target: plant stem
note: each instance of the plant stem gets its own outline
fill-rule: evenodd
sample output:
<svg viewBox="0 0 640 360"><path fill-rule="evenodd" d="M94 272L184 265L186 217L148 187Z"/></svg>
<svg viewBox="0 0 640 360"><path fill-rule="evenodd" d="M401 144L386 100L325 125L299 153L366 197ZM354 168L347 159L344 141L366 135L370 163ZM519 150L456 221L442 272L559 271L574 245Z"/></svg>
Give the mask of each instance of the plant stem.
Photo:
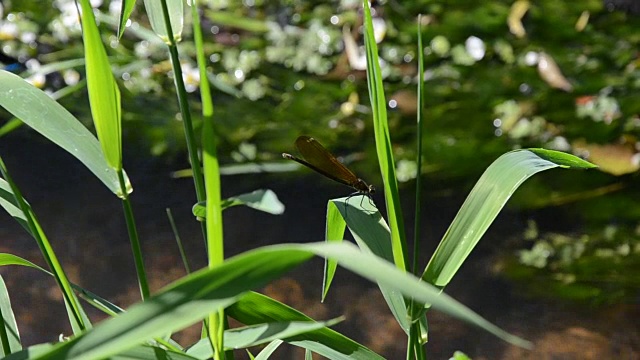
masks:
<svg viewBox="0 0 640 360"><path fill-rule="evenodd" d="M144 263L141 248L131 204L128 193L127 194L123 171L122 169L117 172L123 195L123 209L134 258L138 279L142 300L144 300L148 298L150 294L148 282L145 270L144 269Z"/></svg>
<svg viewBox="0 0 640 360"><path fill-rule="evenodd" d="M166 0L161 1L166 28L169 41L168 47L174 76L174 82L175 86L182 118L186 142L193 175L197 201L200 202L205 201L206 197L205 188L201 165L198 156L197 145L188 103L187 94L183 79L177 46L173 33L168 12L168 8L166 4ZM204 223L201 223L202 232L206 239L206 227Z"/></svg>

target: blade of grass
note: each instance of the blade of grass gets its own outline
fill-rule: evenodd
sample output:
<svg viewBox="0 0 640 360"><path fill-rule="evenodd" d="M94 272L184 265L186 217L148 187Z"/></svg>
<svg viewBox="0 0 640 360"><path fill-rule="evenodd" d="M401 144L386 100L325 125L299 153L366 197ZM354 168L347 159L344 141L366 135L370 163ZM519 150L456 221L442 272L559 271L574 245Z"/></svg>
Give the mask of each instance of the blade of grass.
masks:
<svg viewBox="0 0 640 360"><path fill-rule="evenodd" d="M57 344L45 357L49 359L105 358L133 347L148 339L181 329L203 318L213 311L217 311L238 302L249 289L263 286L268 282L280 277L287 271L310 259L314 255L336 259L340 265L368 279L394 288L408 298L415 297L417 301L430 304L434 308L478 326L505 340L520 346L529 347L531 344L498 328L436 288L407 273L400 270L388 262L365 252L346 242L275 245L256 249L231 258L216 268L202 270L191 274L175 282L144 302L130 307L126 313L106 321L92 329L66 342Z"/></svg>
<svg viewBox="0 0 640 360"><path fill-rule="evenodd" d="M281 215L284 211L284 206L273 191L269 189L260 189L252 192L233 196L222 200L221 206L222 210L232 207L242 205L249 207L256 210L276 215ZM192 209L192 212L197 218L206 219L206 202L195 204Z"/></svg>
<svg viewBox="0 0 640 360"><path fill-rule="evenodd" d="M221 265L224 260L224 248L222 215L220 181L219 166L216 147L216 137L214 133L212 119L208 118L203 125L203 160L207 201L206 204L206 226L209 264L209 268L213 269ZM224 359L224 312L222 308L216 313L209 316L209 331L214 347L214 359Z"/></svg>
<svg viewBox="0 0 640 360"><path fill-rule="evenodd" d="M368 0L364 0L364 28L367 65L367 80L373 116L376 150L384 186L385 202L391 230L391 240L394 262L397 267L403 270L407 271L407 248L397 180L395 173L395 165L389 132L385 98L377 46L374 35L370 8Z"/></svg>
<svg viewBox="0 0 640 360"><path fill-rule="evenodd" d="M170 350L158 346L140 345L109 358L109 360L156 360L160 359L165 360L202 360L197 358L189 356L180 351ZM54 344L47 344L49 343L35 345L4 358L6 360L15 360L34 359L41 358L54 347Z"/></svg>
<svg viewBox="0 0 640 360"><path fill-rule="evenodd" d="M424 55L422 39L421 15L419 15L417 24L418 51L417 53L418 63L417 108L417 148L416 159L417 173L415 189L415 213L414 240L412 270L413 274L418 274L418 260L421 224L421 204L422 174L423 131L424 89Z"/></svg>
<svg viewBox="0 0 640 360"><path fill-rule="evenodd" d="M470 193L446 232L423 274L422 279L438 287L443 288L447 285L516 189L528 178L539 172L556 167L586 169L596 166L570 154L540 149L530 150L517 150L504 154L490 165L480 178Z"/></svg>
<svg viewBox="0 0 640 360"><path fill-rule="evenodd" d="M331 200L327 205L327 209L325 233L325 242L339 242L343 241L346 227L346 223L340 213L335 206L331 206ZM323 286L323 292L321 300L324 302L335 274L337 267L337 262L332 259L325 259L324 265Z"/></svg>
<svg viewBox="0 0 640 360"><path fill-rule="evenodd" d="M132 207L126 190L126 182L122 168L122 142L120 93L111 70L110 64L93 14L93 10L88 0L80 0L84 50L88 92L92 116L99 140L108 163L116 171L121 189L124 213L135 265L141 296L143 300L149 296L150 292L138 234Z"/></svg>
<svg viewBox="0 0 640 360"><path fill-rule="evenodd" d="M391 237L389 228L379 211L362 196L343 197L329 201L328 208L327 225L328 231L337 239L344 238L344 223L348 227L360 249L373 254L393 264L393 252L391 246ZM382 294L397 322L404 331L409 335L410 324L404 299L396 290L383 284L378 283ZM335 268L336 260L328 259L325 263ZM326 284L329 280L325 280L325 294L328 290ZM329 275L325 270L325 279Z"/></svg>
<svg viewBox="0 0 640 360"><path fill-rule="evenodd" d="M0 70L0 105L13 115L57 145L71 154L79 160L105 184L109 190L120 197L123 197L117 174L114 169L109 166L101 149L101 145L93 134L85 127L70 113L54 100L41 90L36 88L15 74ZM127 192L132 192L131 185L125 173Z"/></svg>
<svg viewBox="0 0 640 360"><path fill-rule="evenodd" d="M203 40L196 0L193 1L192 8L193 28L200 79L200 86L203 121L203 164L206 200L206 235L209 268L216 268L224 262L224 246L221 191L220 178L220 168L217 156L217 139L213 119L213 105L211 91L207 80L206 63L203 45ZM216 313L211 313L204 325L206 329L213 352L213 359L233 358L233 352L224 353L224 331L228 326L223 307Z"/></svg>
<svg viewBox="0 0 640 360"><path fill-rule="evenodd" d="M1 346L0 351L0 355L5 356L18 351L22 350L22 347L19 333L8 292L4 280L0 275L0 320L3 322L0 325L0 342Z"/></svg>
<svg viewBox="0 0 640 360"><path fill-rule="evenodd" d="M5 180L0 181L0 195L4 199L1 203L3 206L9 204L13 205L9 211L16 218L24 219L29 232L35 239L45 261L53 273L57 283L62 293L68 313L68 316L73 330L75 334L81 333L87 329L91 328L91 324L79 302L72 290L68 279L49 241L41 227L34 213L9 175L5 165L0 156L0 172Z"/></svg>
<svg viewBox="0 0 640 360"><path fill-rule="evenodd" d="M119 89L115 81L100 35L89 0L80 0L83 38L87 83L91 112L98 137L107 162L116 172L122 169L121 111L120 96Z"/></svg>
<svg viewBox="0 0 640 360"><path fill-rule="evenodd" d="M260 345L279 339L285 339L314 331L334 325L341 321L340 319L320 322L312 321L298 321L276 322L265 323L236 328L225 331L225 346L229 349L242 349ZM208 339L202 339L188 349L187 354L202 359L207 359L213 356Z"/></svg>
<svg viewBox="0 0 640 360"><path fill-rule="evenodd" d="M144 0L145 9L154 32L159 36L162 41L171 46L180 41L184 22L184 5L182 0Z"/></svg>
<svg viewBox="0 0 640 360"><path fill-rule="evenodd" d="M122 0L121 7L120 15L118 25L118 31L117 36L119 40L122 37L128 20L135 7L135 0Z"/></svg>
<svg viewBox="0 0 640 360"><path fill-rule="evenodd" d="M419 14L417 21L417 39L418 45L417 52L418 70L417 93L417 136L416 134L417 149L416 158L417 172L415 188L415 204L414 227L412 273L418 276L418 258L421 238L420 235L422 227L421 222L421 211L422 169L423 134L424 86L424 55L422 37L422 18ZM407 359L412 355L417 360L422 360L426 358L426 350L422 345L425 334L422 333L421 321L424 325L426 331L426 316L422 314L419 315L420 322L416 321L412 317L409 333ZM409 303L409 315L416 314L415 308L417 305L412 299Z"/></svg>
<svg viewBox="0 0 640 360"><path fill-rule="evenodd" d="M310 349L323 356L332 359L358 359L378 360L383 358L364 346L329 328L323 328L286 340L289 344L306 349ZM247 325L281 321L310 321L314 320L295 309L262 294L254 292L249 292L238 301L227 309L229 316Z"/></svg>
<svg viewBox="0 0 640 360"><path fill-rule="evenodd" d="M284 341L278 340L274 340L263 349L258 354L254 359L255 360L266 360L270 358L270 357L273 353L283 342Z"/></svg>
<svg viewBox="0 0 640 360"><path fill-rule="evenodd" d="M188 260L185 253L182 241L180 236L176 225L170 209L166 208L167 217L168 219L177 244L184 267L187 274L191 273L190 267L188 263Z"/></svg>
<svg viewBox="0 0 640 360"><path fill-rule="evenodd" d="M108 315L113 316L123 312L124 310L103 298L73 283L70 283L72 287L78 294L82 298L94 307ZM43 272L53 277L53 273L52 273L33 263L27 260L12 254L0 253L0 266L15 265L29 267Z"/></svg>

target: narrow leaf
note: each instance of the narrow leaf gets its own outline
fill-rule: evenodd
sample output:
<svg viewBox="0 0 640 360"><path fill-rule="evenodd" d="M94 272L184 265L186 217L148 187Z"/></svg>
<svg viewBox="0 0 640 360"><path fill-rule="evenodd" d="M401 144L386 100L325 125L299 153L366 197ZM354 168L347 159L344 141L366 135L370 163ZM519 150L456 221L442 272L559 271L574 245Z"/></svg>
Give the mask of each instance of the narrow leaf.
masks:
<svg viewBox="0 0 640 360"><path fill-rule="evenodd" d="M407 247L397 179L395 172L395 165L389 130L386 107L386 103L377 46L373 30L370 5L368 0L364 0L364 17L365 41L367 64L367 81L373 115L373 123L377 155L384 186L385 202L391 230L391 243L394 261L397 267L403 270L407 270Z"/></svg>
<svg viewBox="0 0 640 360"><path fill-rule="evenodd" d="M3 322L0 325L0 355L5 356L18 351L22 350L22 347L19 333L8 292L3 278L0 275L0 320Z"/></svg>
<svg viewBox="0 0 640 360"><path fill-rule="evenodd" d="M335 324L339 321L334 320L325 322L305 321L273 322L254 325L226 330L224 334L224 343L226 349L242 349L264 344L265 343L287 338L321 329ZM209 339L202 339L188 349L187 354L202 359L207 359L213 356Z"/></svg>
<svg viewBox="0 0 640 360"><path fill-rule="evenodd" d="M122 36L129 18L135 7L135 0L122 0L121 9L118 28L118 38L119 40Z"/></svg>
<svg viewBox="0 0 640 360"><path fill-rule="evenodd" d="M330 359L371 360L384 359L364 346L329 328L323 328L287 339L287 343L306 349L310 349L319 354ZM254 292L249 292L226 310L228 315L245 324L258 324L277 321L312 321L312 319L299 311L264 295Z"/></svg>
<svg viewBox="0 0 640 360"><path fill-rule="evenodd" d="M144 0L145 8L153 30L166 44L172 44L172 38L176 42L180 41L183 28L184 18L183 0L166 0L170 22L171 30L173 35L170 39L165 23L162 6L162 2L165 0Z"/></svg>
<svg viewBox="0 0 640 360"><path fill-rule="evenodd" d="M338 213L341 221L346 223L360 249L366 252L372 253L378 257L392 264L394 259L391 244L391 236L389 227L376 207L371 204L365 196L355 196L343 198L335 199L330 201L328 206L332 213ZM410 321L403 296L397 291L394 288L378 283L382 294L396 320L402 329L408 334L410 326ZM326 261L329 264L336 261L331 259ZM333 228L341 223L334 220L337 225L332 225Z"/></svg>
<svg viewBox="0 0 640 360"><path fill-rule="evenodd" d="M344 238L344 233L346 228L346 224L341 214L335 206L331 206L331 202L329 202L327 208L327 215L325 233L325 241L330 242L341 242ZM325 259L323 282L323 287L322 302L326 298L337 268L337 262L332 259Z"/></svg>
<svg viewBox="0 0 640 360"><path fill-rule="evenodd" d="M222 201L221 205L223 210L234 206L243 205L257 210L276 215L282 214L284 211L284 205L279 200L276 194L272 190L266 189L260 189L252 192L230 197ZM199 218L206 218L206 201L204 202L195 204L192 209L194 215Z"/></svg>
<svg viewBox="0 0 640 360"><path fill-rule="evenodd" d="M80 0L81 10L84 51L88 93L93 120L99 140L109 166L118 171L122 169L121 110L119 89L115 81L103 43L93 13L93 9L88 0Z"/></svg>
<svg viewBox="0 0 640 360"><path fill-rule="evenodd" d="M284 341L278 340L274 340L269 344L256 356L254 360L267 360L283 342Z"/></svg>
<svg viewBox="0 0 640 360"><path fill-rule="evenodd" d="M268 282L281 276L285 272L317 255L336 259L340 265L368 279L394 288L405 296L430 305L434 308L481 327L506 341L528 348L531 344L503 331L437 289L412 275L401 271L386 261L361 251L347 242L337 243L288 244L264 247L238 255L211 269L204 269L179 280L146 301L131 307L126 313L106 321L67 342L57 344L47 357L51 359L103 358L120 353L148 339L181 329L199 320L213 312L218 311L242 300L242 295L250 289L263 286ZM231 307L226 311L234 317L239 313ZM311 343L307 343L306 348L318 353ZM324 345L320 350L333 349ZM356 347L350 351L363 351ZM270 315L264 311L264 316Z"/></svg>
<svg viewBox="0 0 640 360"><path fill-rule="evenodd" d="M514 192L525 180L539 172L560 166L565 167L590 168L589 163L574 156L556 151L535 149L536 150L517 150L504 154L490 165L478 181L465 201L445 234L422 276L424 280L441 288L447 285ZM549 161L556 160L560 163Z"/></svg>
<svg viewBox="0 0 640 360"><path fill-rule="evenodd" d="M0 69L0 105L17 118L71 154L79 160L92 172L115 194L122 197L116 172L107 163L98 141L94 135L87 129L70 113L41 90L33 86L18 76ZM126 177L127 191L131 193L131 185Z"/></svg>

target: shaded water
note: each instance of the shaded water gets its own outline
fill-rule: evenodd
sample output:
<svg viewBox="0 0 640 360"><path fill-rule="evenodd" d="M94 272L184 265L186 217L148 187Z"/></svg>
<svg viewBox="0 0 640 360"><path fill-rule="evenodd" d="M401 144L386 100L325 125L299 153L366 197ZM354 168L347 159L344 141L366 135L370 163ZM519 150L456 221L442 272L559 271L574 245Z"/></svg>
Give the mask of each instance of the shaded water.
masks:
<svg viewBox="0 0 640 360"><path fill-rule="evenodd" d="M431 313L429 353L433 359L446 359L456 350L462 350L475 359L640 359L640 337L637 324L638 304L621 305L593 310L550 301L528 299L514 290L513 286L496 275L494 260L506 237L521 230L525 220L522 215L507 213L500 217L449 287L447 292L495 324L535 342L537 350L530 352L508 346L484 332L437 313ZM134 268L119 201L75 159L52 145L14 140L3 140L0 150L12 175L33 207L64 266L72 280L121 306L127 306L139 299ZM326 199L345 195L349 190L313 174L295 182L276 175L223 177L223 195L227 196L262 188L272 188L288 208L283 216L274 216L239 207L225 211L225 233L227 257L260 246L285 242L309 242L323 240ZM337 325L336 329L391 359L404 359L405 339L375 286L341 269L325 304L319 303L322 280L322 260L314 259L283 278L265 287L264 292L318 319L326 319L345 314L346 321ZM200 228L190 213L195 196L190 178L177 180L169 178L170 167L152 162L137 161L126 165L134 187L132 198L151 286L154 291L184 274L165 212L166 206L172 209L193 268L204 267L205 259ZM58 334L70 334L60 296L52 279L33 270L7 266L0 270L8 285L24 344L58 340ZM423 247L420 263L424 265L464 197L450 198L430 198L425 202ZM19 255L43 265L35 242L4 212L0 217L0 251ZM299 349L283 349L276 358L302 358ZM198 328L192 328L180 336L191 341L198 336ZM97 319L104 317L89 308L90 317ZM405 210L413 207L410 198L405 204Z"/></svg>

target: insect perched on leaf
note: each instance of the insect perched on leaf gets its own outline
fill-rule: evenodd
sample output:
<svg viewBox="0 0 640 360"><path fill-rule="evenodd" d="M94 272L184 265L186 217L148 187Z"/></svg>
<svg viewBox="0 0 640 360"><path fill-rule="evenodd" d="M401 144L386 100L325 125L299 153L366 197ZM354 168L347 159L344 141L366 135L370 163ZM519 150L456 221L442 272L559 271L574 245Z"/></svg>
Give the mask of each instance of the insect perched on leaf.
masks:
<svg viewBox="0 0 640 360"><path fill-rule="evenodd" d="M351 187L356 190L357 194L361 194L367 196L371 201L371 196L375 191L374 185L369 185L363 180L359 178L316 140L308 136L300 136L295 140L295 145L303 158L299 158L287 153L282 154L283 158L295 161L335 181Z"/></svg>

